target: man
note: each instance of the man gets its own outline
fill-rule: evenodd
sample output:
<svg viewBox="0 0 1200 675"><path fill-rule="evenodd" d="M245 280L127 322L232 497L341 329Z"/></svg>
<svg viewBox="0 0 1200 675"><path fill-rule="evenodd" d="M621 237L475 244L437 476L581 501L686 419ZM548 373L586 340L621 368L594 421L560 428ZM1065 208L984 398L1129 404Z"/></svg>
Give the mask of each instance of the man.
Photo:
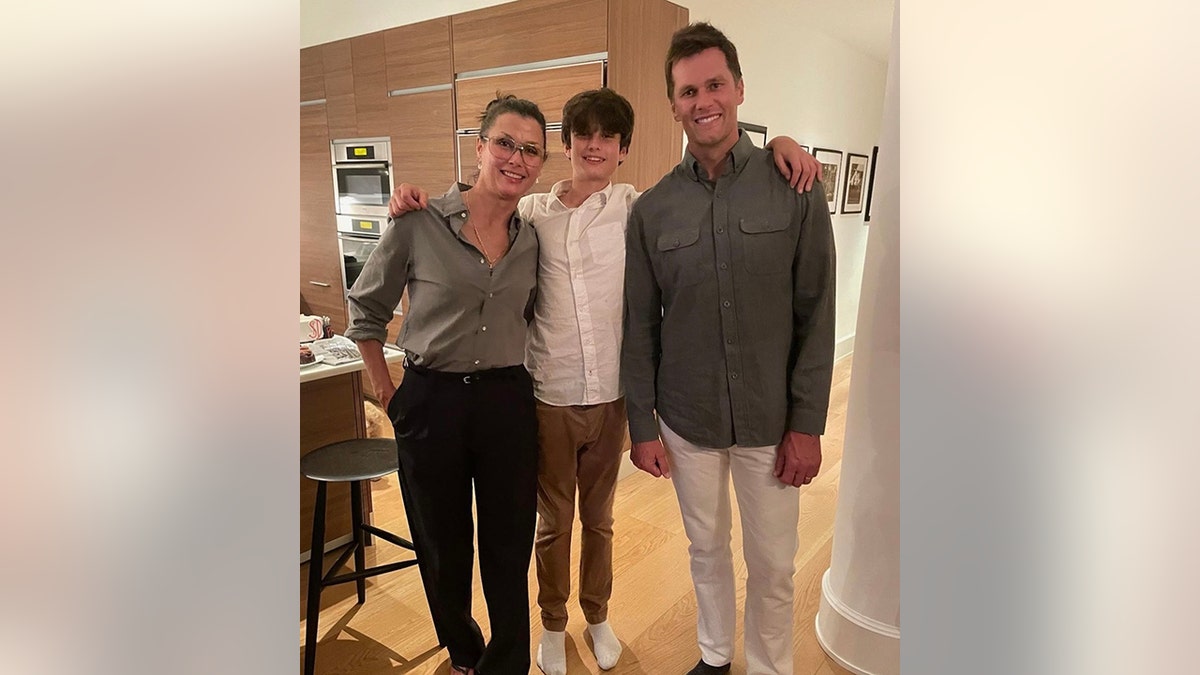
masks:
<svg viewBox="0 0 1200 675"><path fill-rule="evenodd" d="M673 481L690 546L691 570L697 599L700 660L688 675L727 674L734 650L735 590L730 540L731 514L728 487L731 474L741 514L746 567L745 641L749 675L792 674L793 578L799 514L799 486L811 482L819 469L833 358L835 260L830 218L822 189L798 195L771 167L771 158L737 130L737 110L745 95L735 46L710 24L697 22L675 33L666 60L667 91L675 118L683 125L688 141L684 161L641 197L631 212L626 244L626 310L621 372L636 467Z"/></svg>
<svg viewBox="0 0 1200 675"><path fill-rule="evenodd" d="M548 193L528 195L520 201L520 215L534 224L539 239L538 292L526 350L526 363L534 382L539 430L538 521L535 549L543 630L535 661L546 675L566 675L565 633L570 582L571 535L577 495L582 529L579 600L599 667L606 670L615 666L623 649L608 621L607 610L612 588L613 502L625 435L626 408L620 389L621 312L623 298L625 229L630 208L639 194L632 185L611 183L614 173L628 155L635 113L627 100L609 88L577 93L563 107L562 138L573 176L554 185ZM773 139L781 172L792 166L790 181L802 189L810 187L821 166L789 139ZM389 207L393 214L424 206L426 194L403 183L395 191Z"/></svg>

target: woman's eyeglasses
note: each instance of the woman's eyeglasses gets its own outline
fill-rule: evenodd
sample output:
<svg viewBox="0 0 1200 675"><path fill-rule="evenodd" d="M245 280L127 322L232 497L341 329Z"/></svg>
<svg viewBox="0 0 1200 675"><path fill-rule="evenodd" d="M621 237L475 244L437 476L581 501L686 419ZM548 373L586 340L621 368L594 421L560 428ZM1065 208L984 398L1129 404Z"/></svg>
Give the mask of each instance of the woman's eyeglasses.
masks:
<svg viewBox="0 0 1200 675"><path fill-rule="evenodd" d="M540 165L546 157L543 150L535 144L519 144L511 138L506 136L494 137L480 136L481 139L491 145L493 154L504 161L509 159L519 150L526 165Z"/></svg>

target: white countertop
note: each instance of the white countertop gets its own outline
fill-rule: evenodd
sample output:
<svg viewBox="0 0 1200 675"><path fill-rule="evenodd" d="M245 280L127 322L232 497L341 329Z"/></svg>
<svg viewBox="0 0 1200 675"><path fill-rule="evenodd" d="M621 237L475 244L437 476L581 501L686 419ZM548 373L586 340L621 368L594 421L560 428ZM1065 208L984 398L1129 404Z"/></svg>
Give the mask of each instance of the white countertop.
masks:
<svg viewBox="0 0 1200 675"><path fill-rule="evenodd" d="M300 383L322 379L334 376L363 370L365 367L362 359L332 366L322 363L302 368L300 372ZM384 351L385 361L389 363L398 362L403 359L405 353L393 346L384 345Z"/></svg>

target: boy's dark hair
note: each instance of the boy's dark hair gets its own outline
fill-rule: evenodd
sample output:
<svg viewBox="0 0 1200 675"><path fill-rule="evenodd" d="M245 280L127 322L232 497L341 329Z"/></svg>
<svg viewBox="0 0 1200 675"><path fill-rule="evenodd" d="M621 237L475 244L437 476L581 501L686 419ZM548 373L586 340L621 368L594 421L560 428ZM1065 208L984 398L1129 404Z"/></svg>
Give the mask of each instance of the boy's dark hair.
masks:
<svg viewBox="0 0 1200 675"><path fill-rule="evenodd" d="M571 135L589 136L597 130L607 133L620 134L620 149L629 150L634 124L634 112L628 100L609 87L580 92L567 101L562 110L562 140L566 148L571 148Z"/></svg>
<svg viewBox="0 0 1200 675"><path fill-rule="evenodd" d="M736 48L733 44L722 32L706 22L696 22L688 25L674 33L667 54L665 68L667 95L669 100L673 100L674 91L673 67L679 60L696 55L710 48L717 47L724 53L727 64L735 79L735 84L743 80Z"/></svg>
<svg viewBox="0 0 1200 675"><path fill-rule="evenodd" d="M514 113L538 122L543 133L543 152L546 153L546 123L545 118L539 107L531 101L519 98L514 95L497 93L497 97L489 103L479 118L480 124L480 136L486 136L497 118L501 115L507 113Z"/></svg>

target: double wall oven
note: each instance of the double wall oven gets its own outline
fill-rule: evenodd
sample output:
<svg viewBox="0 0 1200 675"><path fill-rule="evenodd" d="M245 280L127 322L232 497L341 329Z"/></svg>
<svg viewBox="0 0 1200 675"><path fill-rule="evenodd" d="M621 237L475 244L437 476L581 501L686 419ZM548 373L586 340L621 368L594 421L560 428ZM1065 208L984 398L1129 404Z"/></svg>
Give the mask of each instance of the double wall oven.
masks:
<svg viewBox="0 0 1200 675"><path fill-rule="evenodd" d="M387 225L387 206L393 187L389 138L362 138L333 141L331 145L337 229L342 266L343 293L347 293L357 279Z"/></svg>

